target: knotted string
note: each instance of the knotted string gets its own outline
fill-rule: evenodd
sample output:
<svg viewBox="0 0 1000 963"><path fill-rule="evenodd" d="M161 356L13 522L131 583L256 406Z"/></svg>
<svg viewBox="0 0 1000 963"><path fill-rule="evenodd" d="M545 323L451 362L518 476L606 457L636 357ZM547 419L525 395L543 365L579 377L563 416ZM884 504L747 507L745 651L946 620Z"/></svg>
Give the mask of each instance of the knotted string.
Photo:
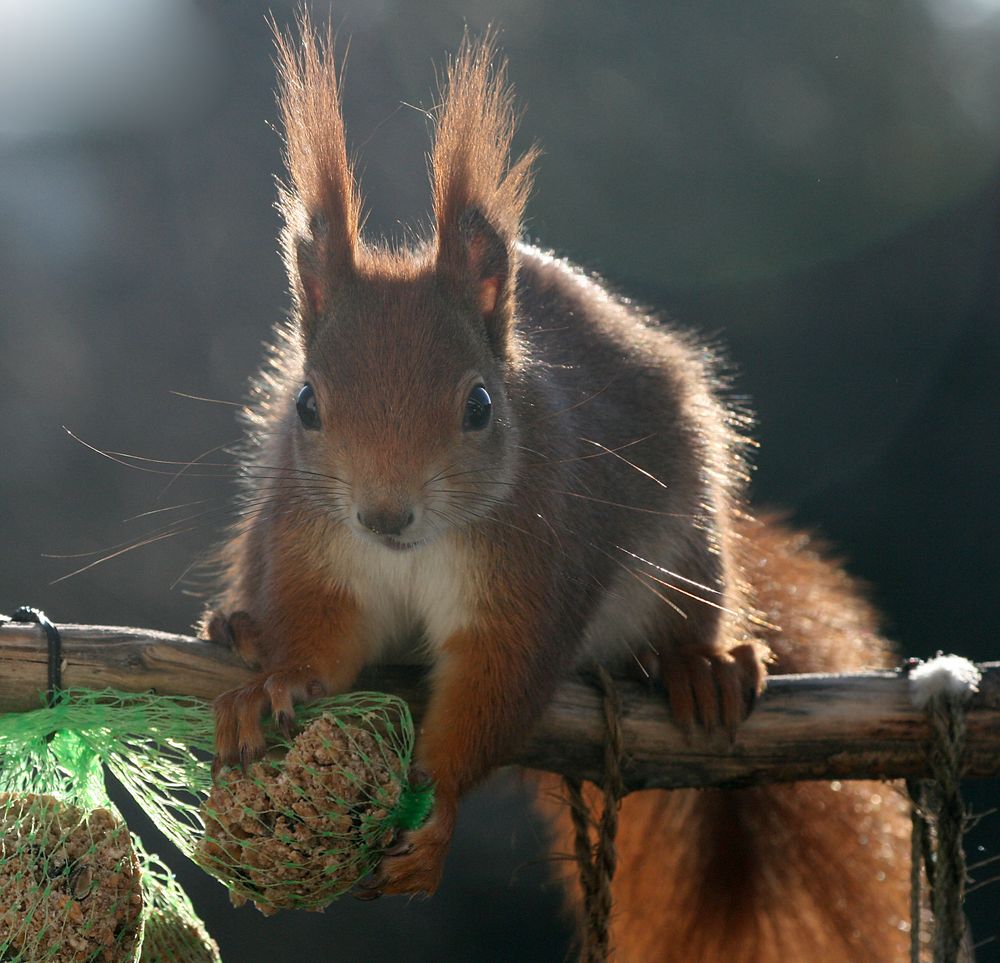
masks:
<svg viewBox="0 0 1000 963"><path fill-rule="evenodd" d="M596 844L592 841L591 828L594 823L583 793L582 781L567 776L565 781L574 833L574 854L578 864L581 888L583 893L584 921L580 963L606 963L611 959L610 922L613 903L612 885L617 863L616 839L620 802L625 793L621 769L624 756L624 740L621 722L622 709L620 695L607 671L602 667L597 667L597 680L602 692L602 706L607 733L604 752L603 807L596 828Z"/></svg>

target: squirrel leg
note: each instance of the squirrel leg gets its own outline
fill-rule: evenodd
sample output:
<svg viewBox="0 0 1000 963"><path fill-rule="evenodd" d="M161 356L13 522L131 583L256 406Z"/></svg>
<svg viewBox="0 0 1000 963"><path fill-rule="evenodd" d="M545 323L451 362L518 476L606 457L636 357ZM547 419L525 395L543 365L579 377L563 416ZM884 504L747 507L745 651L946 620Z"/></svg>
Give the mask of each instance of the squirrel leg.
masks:
<svg viewBox="0 0 1000 963"><path fill-rule="evenodd" d="M264 670L252 681L222 694L213 703L216 722L216 770L223 765L246 765L263 754L265 746L261 719L269 710L284 733L290 733L294 717L294 704L349 689L366 661L367 652L358 637L356 605L347 597L333 599L317 595L281 613L268 628L258 627L251 617L237 622L253 624L257 650L263 656Z"/></svg>
<svg viewBox="0 0 1000 963"><path fill-rule="evenodd" d="M557 631L550 623L530 630L525 625L511 633L520 620L514 616L492 620L489 625L457 633L446 640L432 683L432 694L416 750L416 765L435 782L435 803L431 817L422 827L404 834L383 860L378 872L363 888L362 898L371 898L382 893L432 893L437 889L454 828L459 796L499 763L525 734L554 689L567 647L552 644Z"/></svg>

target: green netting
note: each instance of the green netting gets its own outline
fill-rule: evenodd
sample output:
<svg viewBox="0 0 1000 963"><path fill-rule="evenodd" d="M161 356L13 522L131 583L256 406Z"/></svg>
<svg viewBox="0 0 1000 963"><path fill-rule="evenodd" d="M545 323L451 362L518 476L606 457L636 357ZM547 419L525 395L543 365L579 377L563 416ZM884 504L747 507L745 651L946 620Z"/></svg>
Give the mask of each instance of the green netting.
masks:
<svg viewBox="0 0 1000 963"><path fill-rule="evenodd" d="M105 793L100 757L76 732L58 732L50 741L45 738L49 733L7 726L8 717L0 717L0 960L57 963L100 961L119 963L136 960L142 934L143 906L139 865L127 828Z"/></svg>
<svg viewBox="0 0 1000 963"><path fill-rule="evenodd" d="M43 739L50 732L70 733L113 773L172 842L229 887L234 904L252 900L264 913L283 908L320 909L374 869L397 829L417 827L426 817L432 803L432 789L407 784L414 737L408 706L398 698L378 693L353 693L304 706L297 717L302 730L291 742L269 731L269 754L246 771L224 770L214 786L210 774L215 732L211 706L199 700L106 691L67 690L54 707L5 718L5 728L17 730L21 739Z"/></svg>
<svg viewBox="0 0 1000 963"><path fill-rule="evenodd" d="M173 874L157 856L146 852L139 837L133 835L133 844L137 851L142 869L142 886L145 909L144 934L139 963L222 963L218 947L195 912L190 900Z"/></svg>

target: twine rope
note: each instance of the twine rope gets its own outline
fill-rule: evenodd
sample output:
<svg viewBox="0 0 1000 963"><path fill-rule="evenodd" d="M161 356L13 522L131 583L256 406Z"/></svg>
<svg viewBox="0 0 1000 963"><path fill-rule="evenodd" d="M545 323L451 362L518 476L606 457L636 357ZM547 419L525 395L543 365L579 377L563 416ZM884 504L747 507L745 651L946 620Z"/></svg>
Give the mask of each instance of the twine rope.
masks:
<svg viewBox="0 0 1000 963"><path fill-rule="evenodd" d="M934 963L954 963L958 958L966 927L963 906L967 879L965 857L962 841L967 821L960 785L961 765L966 732L965 714L957 699L935 698L930 706L929 719L933 733L929 759L935 784L934 792L930 793L934 814L934 881L931 890L931 903L935 919L934 942Z"/></svg>
<svg viewBox="0 0 1000 963"><path fill-rule="evenodd" d="M604 767L602 784L603 802L600 819L595 823L583 794L582 782L578 779L566 777L565 782L574 834L574 854L577 864L583 897L584 919L580 963L607 963L612 957L610 938L610 920L613 906L612 885L617 863L616 839L620 802L625 793L622 769L624 750L621 697L606 669L598 667L595 674L602 693L602 706L606 731L603 763ZM596 828L596 843L592 838L591 829Z"/></svg>
<svg viewBox="0 0 1000 963"><path fill-rule="evenodd" d="M967 926L963 906L968 880L963 840L969 822L961 792L961 780L966 732L965 700L969 693L942 691L931 696L924 706L931 733L927 756L931 779L907 781L907 786L911 799L912 840L911 845L911 963L922 963L921 916L925 904L930 906L933 918L932 963L951 963L971 959L967 941ZM925 874L929 896L924 901L922 889Z"/></svg>

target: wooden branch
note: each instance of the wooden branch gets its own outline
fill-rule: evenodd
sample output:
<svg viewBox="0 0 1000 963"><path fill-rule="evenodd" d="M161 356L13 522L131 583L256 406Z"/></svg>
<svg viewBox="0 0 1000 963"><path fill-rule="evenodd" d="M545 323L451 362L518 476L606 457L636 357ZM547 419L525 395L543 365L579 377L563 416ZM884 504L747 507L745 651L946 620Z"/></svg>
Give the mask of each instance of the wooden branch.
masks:
<svg viewBox="0 0 1000 963"><path fill-rule="evenodd" d="M926 775L925 753L930 732L922 714L910 705L907 680L893 671L840 676L775 676L754 712L732 741L724 733L684 735L670 722L663 693L635 682L621 681L627 761L625 776L627 788L728 787L808 779L896 778ZM252 673L227 650L202 640L141 629L61 624L64 685L211 697L248 679ZM568 680L560 687L548 710L512 763L593 780L601 779L604 732L599 694L582 680ZM46 683L47 651L45 635L38 625L0 624L0 711L23 711L39 707ZM1000 662L980 665L984 682L967 707L967 776L980 777L1000 774ZM419 719L426 697L419 667L390 665L364 674L358 687L394 692L409 701Z"/></svg>

